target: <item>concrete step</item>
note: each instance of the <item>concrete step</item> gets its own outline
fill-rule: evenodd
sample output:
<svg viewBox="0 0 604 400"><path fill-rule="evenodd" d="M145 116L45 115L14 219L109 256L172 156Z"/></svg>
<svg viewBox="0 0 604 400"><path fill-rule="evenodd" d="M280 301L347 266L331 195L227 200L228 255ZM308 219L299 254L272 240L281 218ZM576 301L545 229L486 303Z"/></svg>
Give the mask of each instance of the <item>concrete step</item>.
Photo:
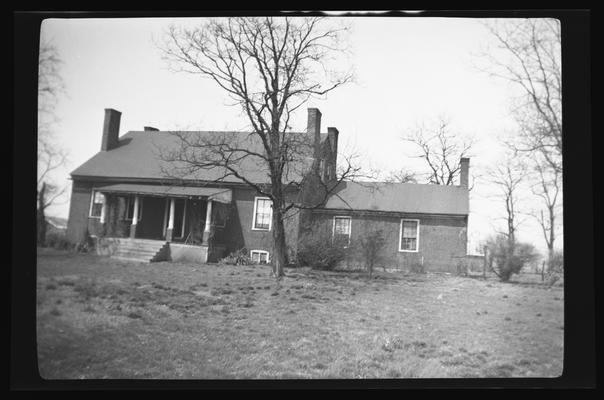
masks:
<svg viewBox="0 0 604 400"><path fill-rule="evenodd" d="M115 256L122 257L131 257L142 258L153 259L157 254L157 252L140 252L134 251L118 250L115 254Z"/></svg>
<svg viewBox="0 0 604 400"><path fill-rule="evenodd" d="M114 258L129 261L143 262L147 263L154 260L165 246L166 242L154 240L132 239L125 239L120 242L119 247L113 256Z"/></svg>
<svg viewBox="0 0 604 400"><path fill-rule="evenodd" d="M131 257L115 256L115 255L111 257L117 260L132 262L145 263L149 263L152 262L148 259L135 258Z"/></svg>

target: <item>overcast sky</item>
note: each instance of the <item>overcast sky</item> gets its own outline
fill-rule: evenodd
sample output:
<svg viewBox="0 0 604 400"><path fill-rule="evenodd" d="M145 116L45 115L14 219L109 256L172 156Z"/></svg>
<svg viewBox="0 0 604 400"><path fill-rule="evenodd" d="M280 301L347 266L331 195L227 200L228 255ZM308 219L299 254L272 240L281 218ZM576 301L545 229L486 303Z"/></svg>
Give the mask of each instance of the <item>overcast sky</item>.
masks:
<svg viewBox="0 0 604 400"><path fill-rule="evenodd" d="M323 131L330 125L339 129L341 146L363 152L365 166L385 172L401 168L421 170L421 160L412 157L415 149L400 139L416 123L442 115L451 119L453 131L474 136L478 142L471 155L470 172L482 173L485 168L500 161L502 149L496 138L514 133L516 126L509 112L512 99L520 93L511 84L490 76L475 66L485 64L478 55L494 45L480 19L464 18L367 18L345 18L350 31L346 41L350 55L341 59L342 67L354 69L356 81L333 91L323 98L310 100L307 106L321 109ZM67 94L60 99L56 112L59 121L55 129L57 141L70 153L70 163L57 177L67 182L70 172L99 151L105 107L122 111L120 134L150 126L165 130L177 129L206 130L244 129L248 126L237 108L228 105L230 101L214 83L194 75L169 71L152 39L159 39L169 24L195 24L203 19L136 18L132 19L48 19L43 22L41 36L56 46L62 60L61 71ZM494 227L501 224L495 217L502 214L503 205L490 195L492 189L485 180L477 180L471 195L468 251L473 254L479 240L492 233ZM545 247L543 236L533 221L528 220L520 229L519 238L533 243L542 251ZM295 130L305 130L306 110L301 109L291 124ZM48 210L50 215L68 217L69 201ZM530 209L534 199L527 194L524 199ZM333 24L342 22L334 17Z"/></svg>

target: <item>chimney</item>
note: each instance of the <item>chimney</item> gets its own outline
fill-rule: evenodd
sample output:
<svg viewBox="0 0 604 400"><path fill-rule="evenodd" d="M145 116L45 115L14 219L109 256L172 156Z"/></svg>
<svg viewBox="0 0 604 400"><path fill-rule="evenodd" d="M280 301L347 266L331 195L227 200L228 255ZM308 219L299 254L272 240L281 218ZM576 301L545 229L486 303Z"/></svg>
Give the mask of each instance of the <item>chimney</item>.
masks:
<svg viewBox="0 0 604 400"><path fill-rule="evenodd" d="M158 131L160 130L154 127L146 126L144 127L144 131Z"/></svg>
<svg viewBox="0 0 604 400"><path fill-rule="evenodd" d="M316 108L308 108L308 112L307 131L311 138L314 137L315 151L315 157L317 157L319 149L320 141L321 117L321 112Z"/></svg>
<svg viewBox="0 0 604 400"><path fill-rule="evenodd" d="M469 167L470 159L468 158L461 158L460 161L460 186L466 188L466 190L469 186Z"/></svg>
<svg viewBox="0 0 604 400"><path fill-rule="evenodd" d="M121 114L119 111L109 108L105 109L105 115L101 147L101 151L107 151L112 149L116 147L118 143L119 129Z"/></svg>
<svg viewBox="0 0 604 400"><path fill-rule="evenodd" d="M328 136L330 143L331 148L333 152L334 158L333 156L334 164L336 164L337 156L338 144L338 140L339 132L337 128L333 127L328 127Z"/></svg>

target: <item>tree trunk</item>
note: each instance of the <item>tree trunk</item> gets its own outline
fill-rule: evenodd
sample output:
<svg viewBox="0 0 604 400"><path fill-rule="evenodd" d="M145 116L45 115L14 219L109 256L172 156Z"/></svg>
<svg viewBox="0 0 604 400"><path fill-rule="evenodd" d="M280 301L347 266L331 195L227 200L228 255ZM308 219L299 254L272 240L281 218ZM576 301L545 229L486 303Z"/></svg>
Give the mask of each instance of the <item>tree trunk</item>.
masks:
<svg viewBox="0 0 604 400"><path fill-rule="evenodd" d="M284 224L282 212L278 206L273 208L272 228L273 232L274 252L272 259L273 265L273 274L278 279L284 275L284 269L287 259L287 249L286 245Z"/></svg>
<svg viewBox="0 0 604 400"><path fill-rule="evenodd" d="M47 228L45 216L45 199L46 185L43 181L40 191L38 193L38 201L37 224L37 239L38 245L44 247L45 245L46 234Z"/></svg>

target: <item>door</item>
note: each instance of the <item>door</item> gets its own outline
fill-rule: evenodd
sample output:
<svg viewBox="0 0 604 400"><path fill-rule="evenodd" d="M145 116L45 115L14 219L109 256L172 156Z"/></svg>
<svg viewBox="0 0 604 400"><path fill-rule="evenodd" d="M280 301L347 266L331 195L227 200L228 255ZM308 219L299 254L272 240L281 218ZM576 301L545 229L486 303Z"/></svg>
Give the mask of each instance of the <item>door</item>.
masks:
<svg viewBox="0 0 604 400"><path fill-rule="evenodd" d="M165 211L165 199L157 197L141 197L140 199L143 204L142 214L137 226L136 238L140 238L161 240L163 235L163 218Z"/></svg>

